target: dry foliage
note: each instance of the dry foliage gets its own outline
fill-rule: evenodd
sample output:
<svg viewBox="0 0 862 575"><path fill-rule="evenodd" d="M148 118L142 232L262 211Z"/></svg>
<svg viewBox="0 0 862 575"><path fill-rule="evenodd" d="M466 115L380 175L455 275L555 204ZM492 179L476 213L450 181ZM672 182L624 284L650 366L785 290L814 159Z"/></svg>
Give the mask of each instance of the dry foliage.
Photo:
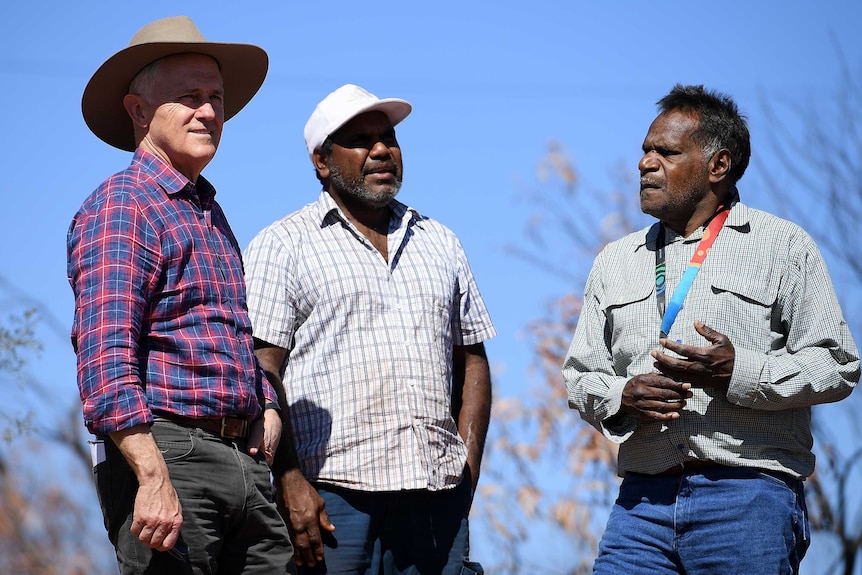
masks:
<svg viewBox="0 0 862 575"><path fill-rule="evenodd" d="M579 294L569 293L549 303L545 315L526 326L526 338L534 357L530 375L530 388L521 396L496 398L477 508L473 512L492 528L491 538L504 552L486 566L491 572L515 575L536 573L574 575L589 574L607 511L616 494L616 447L585 423L567 406L567 395L560 371L583 303ZM551 143L538 170L538 188L526 193L533 213L529 220L525 243L507 248L510 253L546 271L573 286L582 287L594 256L606 242L631 230L643 217L630 211L621 194L582 194L571 157L558 143Z"/></svg>
<svg viewBox="0 0 862 575"><path fill-rule="evenodd" d="M35 336L36 312L31 310L9 319L7 324L0 326L0 374L5 384L4 404L0 406L0 418L4 440L0 445L0 573L20 575L97 575L105 572L105 535L100 525L93 525L92 510L85 509L77 496L81 489L94 489L86 482L90 462L82 438L77 432L81 427L78 405L69 415L53 414L51 428L43 430L35 421L34 412L28 409L32 393L41 388L26 371L27 363L42 346ZM68 468L58 474L56 465L68 455ZM42 400L40 409L50 412L57 406ZM99 537L99 544L94 544L93 537Z"/></svg>
<svg viewBox="0 0 862 575"><path fill-rule="evenodd" d="M762 170L770 176L765 186L784 216L802 225L814 238L830 262L830 270L847 320L858 345L862 342L862 258L856 238L862 217L862 82L858 69L854 71L837 48L836 57L841 66L842 74L834 93L820 94L812 101L779 101L768 98L764 103L769 125L767 157L759 161L770 165ZM819 574L852 575L862 573L862 463L862 442L862 420L857 415L862 407L862 398L858 389L849 398L834 406L818 406L814 411L813 428L817 458L816 472L805 484L813 535L828 540L834 550L829 556L816 559Z"/></svg>

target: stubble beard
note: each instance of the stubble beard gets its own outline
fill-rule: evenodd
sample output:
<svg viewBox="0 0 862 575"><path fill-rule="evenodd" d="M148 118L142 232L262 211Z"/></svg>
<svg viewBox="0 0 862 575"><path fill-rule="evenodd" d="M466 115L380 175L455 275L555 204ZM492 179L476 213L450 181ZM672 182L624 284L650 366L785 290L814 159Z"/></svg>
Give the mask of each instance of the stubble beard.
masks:
<svg viewBox="0 0 862 575"><path fill-rule="evenodd" d="M388 205L391 200L395 198L399 191L402 183L401 179L397 178L394 183L387 186L381 191L375 191L370 188L367 183L363 180L361 175L357 178L349 181L340 171L337 166L330 166L330 177L332 186L348 196L369 207L380 208Z"/></svg>

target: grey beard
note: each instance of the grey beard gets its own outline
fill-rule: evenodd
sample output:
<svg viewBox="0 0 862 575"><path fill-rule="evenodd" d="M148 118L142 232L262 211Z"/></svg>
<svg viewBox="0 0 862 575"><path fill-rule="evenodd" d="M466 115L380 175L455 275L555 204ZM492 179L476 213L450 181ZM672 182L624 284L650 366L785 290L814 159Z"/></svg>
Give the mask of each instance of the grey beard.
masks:
<svg viewBox="0 0 862 575"><path fill-rule="evenodd" d="M349 181L341 174L339 169L335 166L330 166L330 177L333 187L349 196L370 207L377 208L386 206L391 200L395 198L399 191L402 183L398 178L388 191L376 193L368 189L361 177L355 180Z"/></svg>

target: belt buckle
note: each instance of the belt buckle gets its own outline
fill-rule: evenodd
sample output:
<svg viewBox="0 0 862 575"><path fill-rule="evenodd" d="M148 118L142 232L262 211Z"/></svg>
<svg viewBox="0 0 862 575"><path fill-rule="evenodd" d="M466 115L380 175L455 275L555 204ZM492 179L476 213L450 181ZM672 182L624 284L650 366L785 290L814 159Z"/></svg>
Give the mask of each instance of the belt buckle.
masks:
<svg viewBox="0 0 862 575"><path fill-rule="evenodd" d="M221 437L229 439L244 439L247 434L248 421L242 419L230 417L221 417L220 434ZM234 428L238 425L239 429Z"/></svg>

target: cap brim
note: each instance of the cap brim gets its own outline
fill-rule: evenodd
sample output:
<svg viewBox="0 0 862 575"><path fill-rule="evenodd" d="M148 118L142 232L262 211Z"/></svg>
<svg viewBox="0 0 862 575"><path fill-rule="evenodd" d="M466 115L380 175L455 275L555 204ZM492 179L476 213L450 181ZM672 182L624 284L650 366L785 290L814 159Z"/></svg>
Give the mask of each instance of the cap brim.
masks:
<svg viewBox="0 0 862 575"><path fill-rule="evenodd" d="M385 113L389 119L392 126L394 127L407 117L412 112L412 105L405 100L397 98L387 98L379 100L373 104L357 110L354 114L332 129L329 135L333 134L351 120L362 114L377 111Z"/></svg>
<svg viewBox="0 0 862 575"><path fill-rule="evenodd" d="M133 79L141 69L158 59L166 56L185 53L193 53L209 55L219 63L225 90L224 112L226 121L238 113L254 96L262 85L268 71L268 55L260 47L248 44L204 42L159 42L130 46L111 57L96 71L86 86L82 99L82 111L86 124L96 136L113 147L132 152L136 146L133 124L124 107L123 100Z"/></svg>

